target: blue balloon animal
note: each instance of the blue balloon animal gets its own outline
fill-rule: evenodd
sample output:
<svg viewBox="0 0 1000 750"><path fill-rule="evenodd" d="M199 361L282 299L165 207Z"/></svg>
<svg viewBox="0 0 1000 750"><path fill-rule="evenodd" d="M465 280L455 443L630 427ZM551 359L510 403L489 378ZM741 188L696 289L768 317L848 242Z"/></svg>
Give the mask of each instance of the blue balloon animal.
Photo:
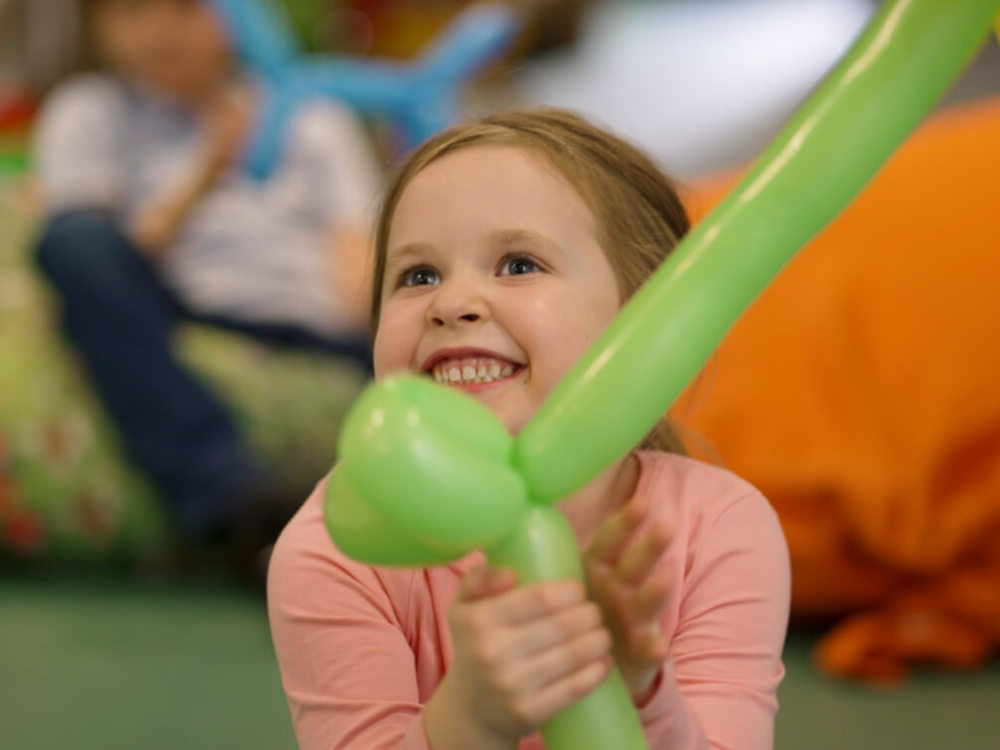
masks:
<svg viewBox="0 0 1000 750"><path fill-rule="evenodd" d="M247 149L246 168L255 178L266 179L279 159L286 125L297 107L316 97L330 97L343 101L362 115L390 119L400 125L406 149L412 147L455 121L460 113L459 92L469 79L506 49L520 27L512 7L502 3L474 4L458 16L415 62L405 63L348 56L303 55L286 16L270 0L211 0L223 17L241 61L264 80L264 97L260 115Z"/></svg>

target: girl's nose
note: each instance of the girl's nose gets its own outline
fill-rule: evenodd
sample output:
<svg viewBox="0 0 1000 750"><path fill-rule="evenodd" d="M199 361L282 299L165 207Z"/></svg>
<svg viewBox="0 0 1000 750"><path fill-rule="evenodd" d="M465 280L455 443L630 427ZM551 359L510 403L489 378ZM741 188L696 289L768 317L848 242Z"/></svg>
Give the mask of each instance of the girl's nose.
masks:
<svg viewBox="0 0 1000 750"><path fill-rule="evenodd" d="M428 308L427 318L430 325L434 327L459 326L483 321L489 318L489 307L482 295L473 285L446 282L440 286Z"/></svg>

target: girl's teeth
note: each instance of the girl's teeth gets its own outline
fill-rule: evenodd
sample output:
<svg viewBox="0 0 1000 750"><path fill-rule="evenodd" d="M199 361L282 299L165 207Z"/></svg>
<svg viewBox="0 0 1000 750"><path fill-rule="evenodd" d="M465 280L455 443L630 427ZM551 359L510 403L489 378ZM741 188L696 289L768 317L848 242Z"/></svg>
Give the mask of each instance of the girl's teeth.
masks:
<svg viewBox="0 0 1000 750"><path fill-rule="evenodd" d="M444 385L453 384L480 384L489 383L502 378L508 377L514 373L515 366L511 364L505 364L495 361L484 361L468 360L451 365L435 367L433 371L433 375L436 381Z"/></svg>

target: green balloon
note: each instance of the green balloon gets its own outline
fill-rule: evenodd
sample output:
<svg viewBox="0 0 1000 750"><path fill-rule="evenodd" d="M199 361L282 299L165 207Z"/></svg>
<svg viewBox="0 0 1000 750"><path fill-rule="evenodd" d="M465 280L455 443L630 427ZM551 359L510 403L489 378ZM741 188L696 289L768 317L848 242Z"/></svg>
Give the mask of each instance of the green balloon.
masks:
<svg viewBox="0 0 1000 750"><path fill-rule="evenodd" d="M583 579L576 539L565 518L554 508L529 502L523 482L511 466L512 440L500 422L481 403L423 377L402 376L384 379L370 386L349 412L340 437L341 464L330 474L324 500L324 519L330 535L342 553L367 564L422 566L445 564L476 549L484 549L491 564L514 569L520 582ZM642 728L620 675L616 671L596 690L552 719L543 729L548 748L647 750Z"/></svg>
<svg viewBox="0 0 1000 750"><path fill-rule="evenodd" d="M448 564L465 553L448 553L426 545L406 533L406 529L402 527L391 518L380 514L360 495L347 478L347 473L339 468L333 471L329 478L325 495L324 518L327 529L340 551L351 558L371 565L423 567Z"/></svg>
<svg viewBox="0 0 1000 750"><path fill-rule="evenodd" d="M612 748L623 750L646 750L648 746L626 686L616 669L598 688L550 720L541 730L546 747L558 750ZM561 513L550 506L534 505L511 535L498 544L485 550L491 565L513 568L517 573L519 583L547 580L583 579L582 566L573 531Z"/></svg>
<svg viewBox="0 0 1000 750"><path fill-rule="evenodd" d="M579 553L566 520L549 505L572 493L638 444L702 365L734 321L800 247L834 217L866 183L956 77L988 32L999 0L893 0L886 3L835 70L765 152L750 174L681 244L557 388L515 441L493 415L475 400L420 377L398 377L375 383L352 408L340 436L341 462L329 479L323 512L332 539L345 554L370 564L428 566L444 563L482 548L492 564L515 568L521 582L581 578ZM602 686L542 728L549 750L642 750L647 744L621 676L615 671Z"/></svg>
<svg viewBox="0 0 1000 750"><path fill-rule="evenodd" d="M342 553L367 564L427 566L447 563L476 549L483 549L491 564L514 569L520 582L583 579L576 539L564 516L549 506L529 503L522 481L511 465L511 438L493 414L476 401L424 378L401 376L375 382L351 409L340 436L341 463L329 477L324 502L324 518L328 531ZM616 671L593 692L552 719L542 730L548 748L586 750L613 747L623 750L647 750L643 731L621 675Z"/></svg>
<svg viewBox="0 0 1000 750"><path fill-rule="evenodd" d="M837 215L869 180L959 74L988 33L998 0L899 0L885 3L847 55L764 153L755 167L724 201L693 230L549 397L515 442L515 463L525 478L535 499L552 503L572 493L639 443L706 361L736 319L800 247Z"/></svg>
<svg viewBox="0 0 1000 750"><path fill-rule="evenodd" d="M522 480L510 465L512 440L502 425L486 407L456 391L441 386L427 378L399 377L381 380L364 393L346 419L340 439L341 465L336 473L371 506L373 517L400 530L405 538L416 540L421 546L455 558L491 544L509 534L528 507L528 497ZM328 486L327 496L335 506L337 497Z"/></svg>

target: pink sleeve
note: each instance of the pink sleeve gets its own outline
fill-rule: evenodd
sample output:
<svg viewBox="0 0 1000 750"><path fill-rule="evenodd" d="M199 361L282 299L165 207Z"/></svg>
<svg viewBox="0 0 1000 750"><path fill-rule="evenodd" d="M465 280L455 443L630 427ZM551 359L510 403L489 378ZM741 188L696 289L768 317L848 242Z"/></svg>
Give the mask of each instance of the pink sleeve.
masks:
<svg viewBox="0 0 1000 750"><path fill-rule="evenodd" d="M338 555L320 523L305 521L307 515L317 509L316 494L322 491L323 483L279 538L272 556L268 578L268 605L273 640L300 750L333 750L344 748L371 750L430 750L423 726L413 654L402 629L393 603L375 570Z"/></svg>
<svg viewBox="0 0 1000 750"><path fill-rule="evenodd" d="M679 619L671 648L671 658L664 666L658 690L640 712L652 750L691 750L709 748L720 750L769 750L773 745L774 720L777 709L776 691L784 673L781 655L787 625L790 590L790 574L787 547L776 515L761 495L755 493L729 504L697 538L687 560L682 586Z"/></svg>

